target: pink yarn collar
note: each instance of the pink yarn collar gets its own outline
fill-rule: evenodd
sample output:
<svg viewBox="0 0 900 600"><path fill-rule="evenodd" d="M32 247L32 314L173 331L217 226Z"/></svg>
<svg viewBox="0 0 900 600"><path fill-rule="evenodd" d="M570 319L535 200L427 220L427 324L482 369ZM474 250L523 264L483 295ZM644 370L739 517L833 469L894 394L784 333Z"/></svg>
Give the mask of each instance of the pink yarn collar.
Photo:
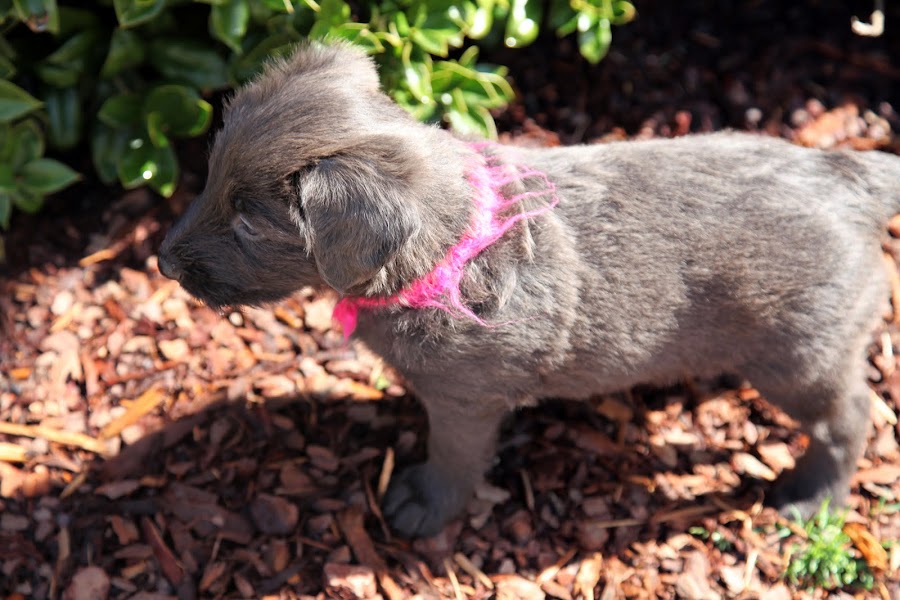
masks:
<svg viewBox="0 0 900 600"><path fill-rule="evenodd" d="M559 204L555 186L544 173L526 166L503 164L493 156L485 156L483 150L492 146L489 141L467 144L477 153L477 161L467 173L467 178L474 191L475 210L472 223L457 244L453 246L433 270L396 294L385 297L344 297L334 306L333 317L342 327L345 338L350 336L356 329L359 310L384 308L395 305L413 308L434 308L465 316L481 324L486 325L461 299L460 286L466 264L495 242L518 222L547 212ZM548 204L539 208L504 217L498 216L502 211L527 198L549 196ZM506 197L501 190L509 184L531 178L537 179L543 184L543 188Z"/></svg>

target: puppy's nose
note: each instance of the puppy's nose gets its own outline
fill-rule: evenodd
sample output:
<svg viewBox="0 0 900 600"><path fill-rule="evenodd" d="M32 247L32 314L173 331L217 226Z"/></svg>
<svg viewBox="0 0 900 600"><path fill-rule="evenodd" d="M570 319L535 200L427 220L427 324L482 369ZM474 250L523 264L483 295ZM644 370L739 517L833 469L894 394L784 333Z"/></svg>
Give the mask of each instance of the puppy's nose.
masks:
<svg viewBox="0 0 900 600"><path fill-rule="evenodd" d="M182 274L180 270L167 254L161 252L158 257L158 267L161 273L167 278L179 281Z"/></svg>

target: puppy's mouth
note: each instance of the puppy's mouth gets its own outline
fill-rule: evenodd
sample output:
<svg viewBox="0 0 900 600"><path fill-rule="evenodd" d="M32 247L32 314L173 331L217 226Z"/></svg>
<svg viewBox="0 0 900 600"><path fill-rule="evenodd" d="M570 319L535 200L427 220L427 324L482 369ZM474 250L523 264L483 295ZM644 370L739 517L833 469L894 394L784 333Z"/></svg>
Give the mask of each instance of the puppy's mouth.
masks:
<svg viewBox="0 0 900 600"><path fill-rule="evenodd" d="M235 311L240 312L243 307L257 307L281 300L289 294L278 294L261 287L239 287L223 282L213 282L208 279L191 277L190 275L184 275L178 280L182 287L192 296L210 308L221 314L228 314Z"/></svg>

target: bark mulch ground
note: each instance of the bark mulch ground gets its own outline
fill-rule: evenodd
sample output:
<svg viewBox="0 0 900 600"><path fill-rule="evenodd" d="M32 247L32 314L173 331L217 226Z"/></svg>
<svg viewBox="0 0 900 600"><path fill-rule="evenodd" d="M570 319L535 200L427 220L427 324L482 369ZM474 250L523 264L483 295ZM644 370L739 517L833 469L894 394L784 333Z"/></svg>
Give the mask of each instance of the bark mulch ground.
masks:
<svg viewBox="0 0 900 600"><path fill-rule="evenodd" d="M370 597L401 598L759 598L824 597L830 592L798 589L782 580L791 549L805 534L761 504L771 481L793 465L805 442L790 421L745 384L689 380L668 389L640 388L578 404L557 400L512 416L503 432L499 459L464 517L433 539L410 542L392 537L377 506L394 467L423 456L425 417L397 374L359 344L347 345L331 327L332 296L307 290L270 309L215 314L159 274L154 253L165 230L201 185L201 174L188 171L176 196L165 202L141 190L116 197L86 186L54 203L41 218L16 217L8 244L11 261L0 288L0 597L85 599ZM544 145L672 135L730 127L755 130L812 146L896 150L900 99L900 10L892 6L885 38L863 39L849 33L849 16L871 11L868 2L645 2L635 23L617 30L611 55L597 68L580 63L571 44L549 38L516 53L495 52L493 59L507 61L522 97L498 118L505 142ZM894 349L900 347L900 220L885 243L885 265L894 276L893 306L872 338L869 375L873 391L869 444L853 484L847 530L877 579L872 592L834 591L831 596L900 598L900 545L879 546L900 539L900 453L897 415L900 381Z"/></svg>

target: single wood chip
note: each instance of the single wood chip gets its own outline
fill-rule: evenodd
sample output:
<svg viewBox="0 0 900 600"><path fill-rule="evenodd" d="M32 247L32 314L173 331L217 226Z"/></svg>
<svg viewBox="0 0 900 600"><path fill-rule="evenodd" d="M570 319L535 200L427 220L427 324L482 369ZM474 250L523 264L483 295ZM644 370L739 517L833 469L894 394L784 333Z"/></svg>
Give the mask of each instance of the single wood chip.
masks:
<svg viewBox="0 0 900 600"><path fill-rule="evenodd" d="M873 411L887 423L893 426L897 425L898 421L897 415L879 394L870 389L870 397Z"/></svg>
<svg viewBox="0 0 900 600"><path fill-rule="evenodd" d="M567 564L576 554L576 548L572 548L564 554L552 565L541 572L536 579L537 584L542 584L555 578L561 568Z"/></svg>
<svg viewBox="0 0 900 600"><path fill-rule="evenodd" d="M379 477L377 491L377 495L379 502L383 499L386 492L393 472L395 456L393 448L388 447L386 451L381 471Z"/></svg>
<svg viewBox="0 0 900 600"><path fill-rule="evenodd" d="M96 494L103 495L112 500L114 500L129 495L141 487L141 481L133 479L124 479L115 481L102 485L95 490Z"/></svg>
<svg viewBox="0 0 900 600"><path fill-rule="evenodd" d="M851 479L851 485L856 485L864 483L873 483L887 485L891 485L900 479L900 465L886 463L875 467L858 471Z"/></svg>
<svg viewBox="0 0 900 600"><path fill-rule="evenodd" d="M84 484L88 476L88 471L87 469L77 474L66 486L60 494L60 499L64 499L71 495Z"/></svg>
<svg viewBox="0 0 900 600"><path fill-rule="evenodd" d="M63 595L63 600L105 600L108 596L110 588L110 578L102 569L96 566L83 567L76 572Z"/></svg>
<svg viewBox="0 0 900 600"><path fill-rule="evenodd" d="M893 317L892 322L896 325L900 325L900 270L893 256L889 253L885 252L883 255L889 277L891 293L891 301L893 309Z"/></svg>
<svg viewBox="0 0 900 600"><path fill-rule="evenodd" d="M886 570L888 566L888 557L885 549L872 534L864 524L852 522L844 523L843 531L851 540L853 544L860 552L868 565L873 571L882 572Z"/></svg>
<svg viewBox="0 0 900 600"><path fill-rule="evenodd" d="M774 481L777 477L774 471L754 456L744 452L736 452L732 458L732 465L736 472L767 481Z"/></svg>
<svg viewBox="0 0 900 600"><path fill-rule="evenodd" d="M118 249L112 248L105 248L83 258L79 260L78 266L85 267L105 261L114 259L118 253Z"/></svg>
<svg viewBox="0 0 900 600"><path fill-rule="evenodd" d="M0 461L9 462L25 462L27 458L27 453L26 449L15 444L4 442L0 442Z"/></svg>
<svg viewBox="0 0 900 600"><path fill-rule="evenodd" d="M698 505L669 510L664 510L656 513L648 520L652 523L662 523L686 519L694 518L718 511L717 507L710 505Z"/></svg>
<svg viewBox="0 0 900 600"><path fill-rule="evenodd" d="M18 367L20 368L15 368L10 371L9 374L12 379L19 381L23 381L29 378L34 370L30 367Z"/></svg>
<svg viewBox="0 0 900 600"><path fill-rule="evenodd" d="M185 572L172 551L166 544L161 534L151 519L145 516L141 520L141 528L144 534L145 540L151 547L158 562L163 575L176 589L181 582Z"/></svg>
<svg viewBox="0 0 900 600"><path fill-rule="evenodd" d="M452 564L447 558L443 558L443 564L451 584L456 600L464 600L464 596L460 587L460 584Z"/></svg>
<svg viewBox="0 0 900 600"><path fill-rule="evenodd" d="M226 570L227 566L224 562L210 562L205 569L199 585L199 591L204 592L206 591L222 578Z"/></svg>
<svg viewBox="0 0 900 600"><path fill-rule="evenodd" d="M371 568L375 571L380 586L390 600L399 600L407 596L389 574L387 565L382 557L377 552L372 541L364 527L362 511L355 507L350 507L337 514L337 522L344 537L357 559L360 563Z"/></svg>
<svg viewBox="0 0 900 600"><path fill-rule="evenodd" d="M84 434L59 430L40 425L26 425L4 422L0 422L0 433L15 436L34 438L43 438L49 441L65 445L74 446L102 455L107 455L106 445L102 441Z"/></svg>
<svg viewBox="0 0 900 600"><path fill-rule="evenodd" d="M138 398L129 404L125 413L110 422L101 431L99 436L103 439L109 439L117 435L126 428L136 423L142 417L154 410L167 396L163 389L158 387L151 387Z"/></svg>
<svg viewBox="0 0 900 600"><path fill-rule="evenodd" d="M575 579L574 588L574 593L581 596L586 600L595 600L594 590L600 580L603 558L601 552L596 552L583 559Z"/></svg>
<svg viewBox="0 0 900 600"><path fill-rule="evenodd" d="M473 564L464 554L458 552L454 554L454 561L467 573L475 580L481 583L488 589L493 589L494 585L490 578L480 569Z"/></svg>

